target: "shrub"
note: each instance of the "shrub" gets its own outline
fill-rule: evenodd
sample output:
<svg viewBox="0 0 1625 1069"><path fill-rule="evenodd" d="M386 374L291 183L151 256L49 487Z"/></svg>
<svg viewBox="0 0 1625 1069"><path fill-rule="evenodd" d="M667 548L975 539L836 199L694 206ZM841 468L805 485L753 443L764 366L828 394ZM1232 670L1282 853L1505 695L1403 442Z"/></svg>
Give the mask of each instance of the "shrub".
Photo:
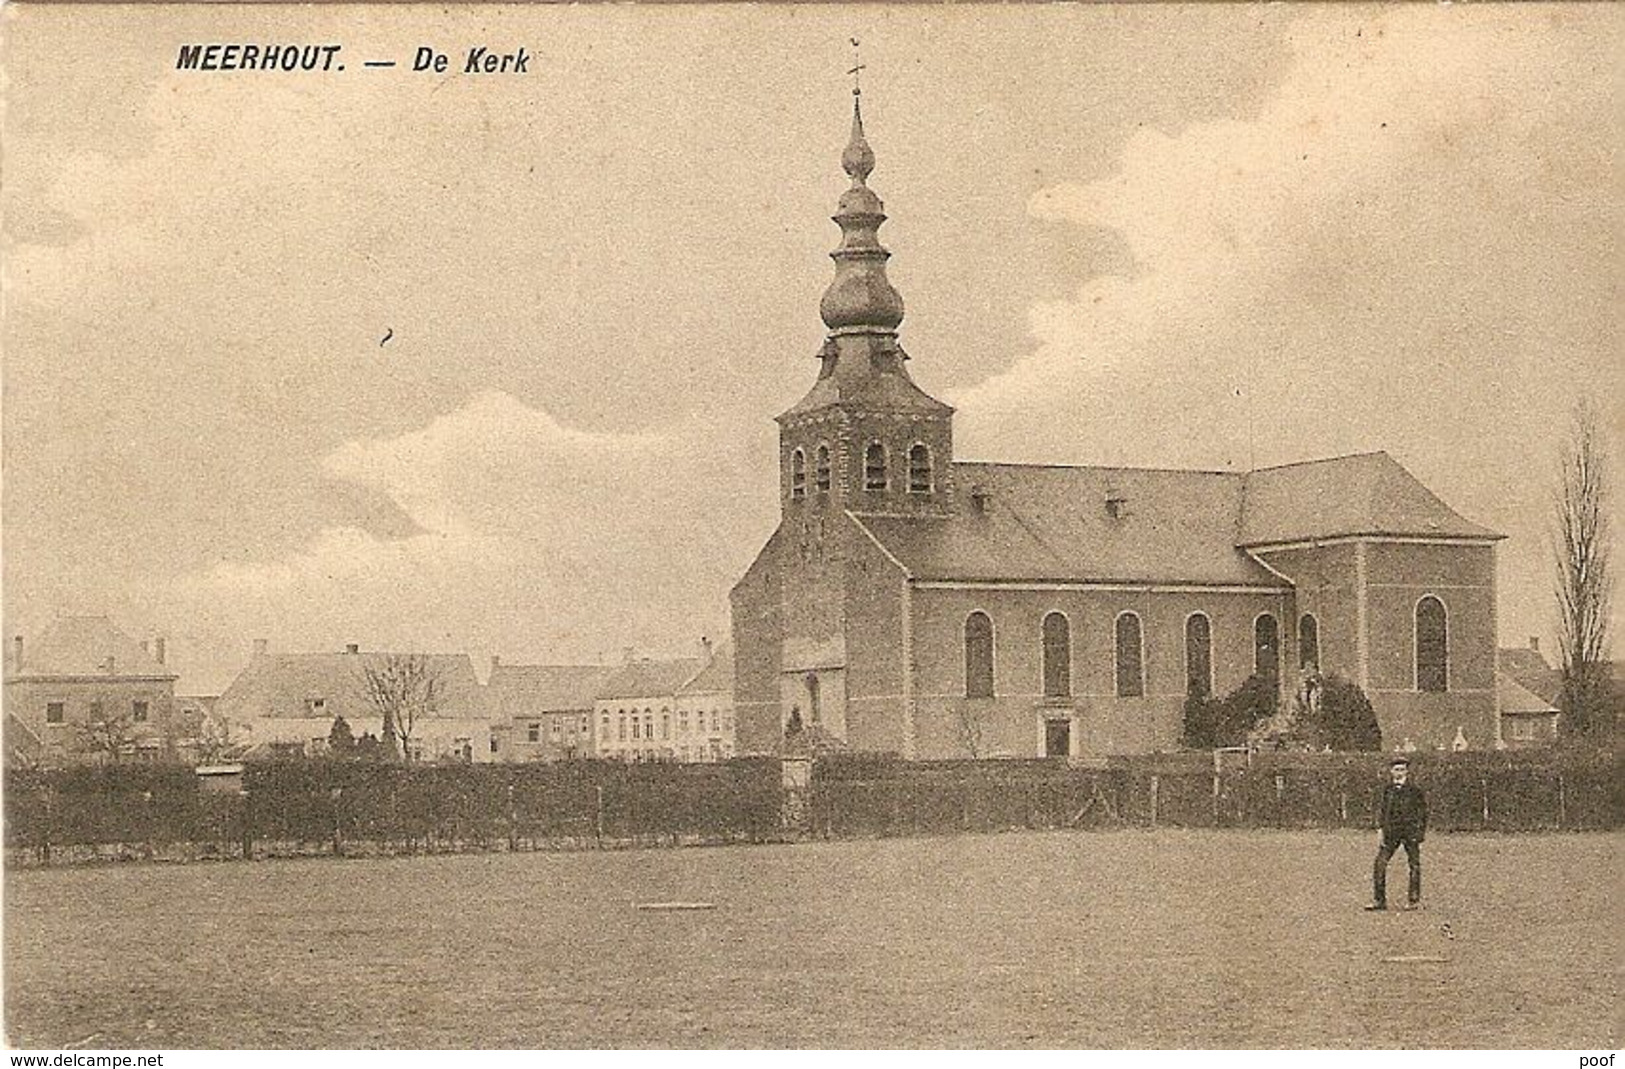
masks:
<svg viewBox="0 0 1625 1069"><path fill-rule="evenodd" d="M1240 745L1248 741L1257 726L1273 717L1278 709L1278 698L1275 680L1269 676L1253 674L1229 695L1220 700L1193 694L1187 697L1184 707L1184 746L1194 749L1213 749Z"/></svg>

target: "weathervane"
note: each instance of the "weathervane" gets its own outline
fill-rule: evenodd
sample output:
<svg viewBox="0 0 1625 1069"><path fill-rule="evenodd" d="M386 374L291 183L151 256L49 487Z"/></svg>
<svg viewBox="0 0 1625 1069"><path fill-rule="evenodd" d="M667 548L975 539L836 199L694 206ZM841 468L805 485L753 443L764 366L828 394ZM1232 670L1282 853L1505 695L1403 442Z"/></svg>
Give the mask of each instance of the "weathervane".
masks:
<svg viewBox="0 0 1625 1069"><path fill-rule="evenodd" d="M855 97L861 96L861 71L865 69L865 65L861 63L861 59L859 51L859 39L854 37L850 39L854 52L854 67L847 72L853 77L853 93Z"/></svg>

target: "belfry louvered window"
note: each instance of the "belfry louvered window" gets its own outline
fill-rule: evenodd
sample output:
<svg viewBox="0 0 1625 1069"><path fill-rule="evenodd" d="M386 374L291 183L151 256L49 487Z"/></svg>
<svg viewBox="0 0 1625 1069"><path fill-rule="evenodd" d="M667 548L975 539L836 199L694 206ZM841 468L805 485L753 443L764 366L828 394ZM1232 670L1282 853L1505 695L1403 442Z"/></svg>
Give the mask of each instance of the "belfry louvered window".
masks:
<svg viewBox="0 0 1625 1069"><path fill-rule="evenodd" d="M806 460L804 452L799 448L793 451L791 458L791 497L799 499L805 497L806 489Z"/></svg>
<svg viewBox="0 0 1625 1069"><path fill-rule="evenodd" d="M867 491L883 491L888 488L887 455L885 447L881 442L871 442L866 449L864 465L864 486Z"/></svg>
<svg viewBox="0 0 1625 1069"><path fill-rule="evenodd" d="M933 488L933 470L931 453L929 447L922 443L917 443L909 450L909 492L914 493L929 493Z"/></svg>
<svg viewBox="0 0 1625 1069"><path fill-rule="evenodd" d="M828 492L832 486L830 451L827 445L821 443L817 448L815 455L815 487L818 492Z"/></svg>

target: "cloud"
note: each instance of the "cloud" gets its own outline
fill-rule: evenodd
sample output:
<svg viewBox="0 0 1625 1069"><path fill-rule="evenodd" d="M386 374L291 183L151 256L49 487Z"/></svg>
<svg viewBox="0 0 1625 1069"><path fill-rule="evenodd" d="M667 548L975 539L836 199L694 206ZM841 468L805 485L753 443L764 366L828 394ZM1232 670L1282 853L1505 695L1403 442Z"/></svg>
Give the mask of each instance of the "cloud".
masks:
<svg viewBox="0 0 1625 1069"><path fill-rule="evenodd" d="M391 539L349 526L327 527L295 551L264 562L219 564L185 578L165 596L166 616L178 626L219 635L227 646L247 634L266 636L283 649L335 648L343 642L500 652L511 658L596 658L631 644L654 649L687 649L701 633L721 634L726 629L725 596L755 547L740 528L768 531L775 499L771 485L757 486L750 452L771 449L766 443L735 444L714 438L699 421L662 433L596 433L573 427L504 393L487 389L420 428L390 437L346 442L320 461L323 474L387 494L412 520L420 533Z"/></svg>

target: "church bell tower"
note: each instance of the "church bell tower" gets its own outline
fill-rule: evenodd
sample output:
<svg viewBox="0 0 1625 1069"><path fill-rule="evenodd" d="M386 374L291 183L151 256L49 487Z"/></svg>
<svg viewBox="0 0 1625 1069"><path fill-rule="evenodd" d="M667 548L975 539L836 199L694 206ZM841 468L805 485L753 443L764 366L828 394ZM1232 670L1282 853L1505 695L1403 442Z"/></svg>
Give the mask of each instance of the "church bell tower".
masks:
<svg viewBox="0 0 1625 1069"><path fill-rule="evenodd" d="M840 159L851 185L839 199L834 219L842 234L839 247L831 253L836 272L820 303L820 314L829 332L817 355L820 369L810 392L780 417L781 500L785 519L817 520L830 508L861 514L941 516L952 504L952 408L926 394L910 378L897 332L904 315L903 299L886 277L886 264L891 254L879 243L878 228L886 220L881 199L866 184L876 162L864 132L860 90L855 88L850 139Z"/></svg>

